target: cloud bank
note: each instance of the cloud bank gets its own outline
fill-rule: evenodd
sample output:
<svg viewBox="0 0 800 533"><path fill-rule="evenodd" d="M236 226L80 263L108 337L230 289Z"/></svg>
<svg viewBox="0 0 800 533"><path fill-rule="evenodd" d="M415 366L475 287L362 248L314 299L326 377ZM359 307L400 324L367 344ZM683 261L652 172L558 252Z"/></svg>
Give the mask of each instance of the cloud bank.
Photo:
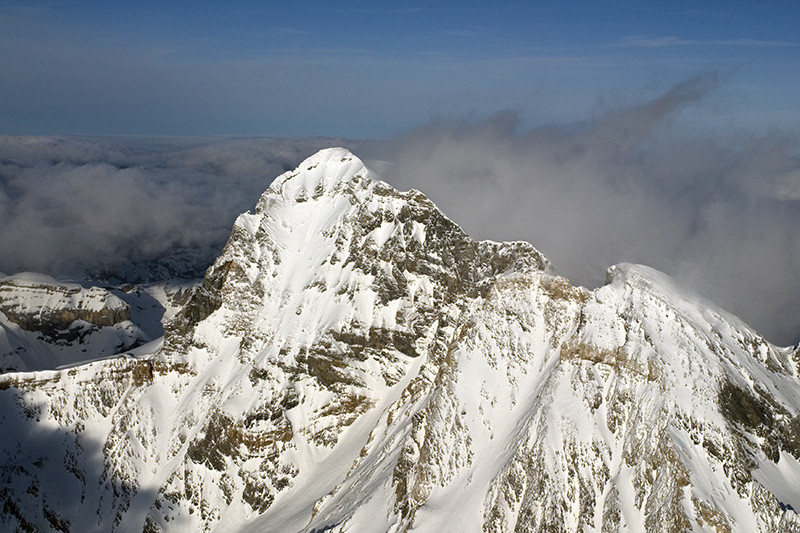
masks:
<svg viewBox="0 0 800 533"><path fill-rule="evenodd" d="M272 179L322 147L342 144L374 166L394 187L420 189L475 238L530 241L554 263L557 272L589 288L602 284L607 267L620 262L645 263L669 274L739 316L775 343L788 344L800 341L800 285L796 278L800 265L800 139L789 134L731 135L727 138L691 137L673 127L673 119L689 114L712 98L719 81L714 74L703 74L668 89L655 98L625 107L601 109L583 122L521 131L519 115L505 111L486 118L434 121L393 139L372 141L334 139L218 138L204 139L0 137L0 272L29 270L61 275L116 265L155 260L178 250L195 252L204 265L223 245L236 215L251 208Z"/></svg>
<svg viewBox="0 0 800 533"><path fill-rule="evenodd" d="M154 261L175 250L188 252L201 263L217 253L228 237L233 221L238 214L252 208L259 196L275 176L295 166L307 156L335 141L328 140L238 139L111 139L32 137L0 137L0 270L6 273L27 270L74 276L85 270L112 269L119 265Z"/></svg>

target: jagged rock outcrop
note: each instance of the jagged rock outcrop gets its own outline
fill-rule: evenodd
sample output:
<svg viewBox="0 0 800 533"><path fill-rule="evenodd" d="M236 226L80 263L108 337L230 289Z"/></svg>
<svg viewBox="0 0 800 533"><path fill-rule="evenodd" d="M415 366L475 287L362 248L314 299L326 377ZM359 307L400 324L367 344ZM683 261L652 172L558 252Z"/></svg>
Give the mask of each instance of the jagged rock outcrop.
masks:
<svg viewBox="0 0 800 533"><path fill-rule="evenodd" d="M116 358L62 371L0 376L0 417L14 432L0 441L2 488L0 522L9 527L71 530L436 531L800 530L796 509L800 509L800 383L794 350L774 347L734 317L676 286L669 278L644 266L612 266L606 286L590 292L554 275L547 260L528 243L474 242L418 191L399 192L381 181L346 149L328 149L274 180L254 210L237 218L229 243L188 302L167 326L163 347L142 359Z"/></svg>

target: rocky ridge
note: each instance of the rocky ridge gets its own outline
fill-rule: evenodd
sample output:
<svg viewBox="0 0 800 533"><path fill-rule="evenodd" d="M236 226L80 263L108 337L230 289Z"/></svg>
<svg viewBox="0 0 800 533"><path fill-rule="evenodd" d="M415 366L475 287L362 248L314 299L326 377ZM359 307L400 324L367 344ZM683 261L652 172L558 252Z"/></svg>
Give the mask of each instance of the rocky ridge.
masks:
<svg viewBox="0 0 800 533"><path fill-rule="evenodd" d="M799 352L771 345L736 318L676 286L665 275L639 265L612 266L605 286L590 292L555 275L545 257L527 243L474 242L418 191L400 192L385 184L347 150L328 148L277 178L261 197L254 212L238 217L227 245L191 298L167 325L162 347L134 358L122 357L58 371L0 376L3 425L18 430L0 441L4 456L1 522L11 528L76 530L437 531L800 530L800 418Z"/></svg>

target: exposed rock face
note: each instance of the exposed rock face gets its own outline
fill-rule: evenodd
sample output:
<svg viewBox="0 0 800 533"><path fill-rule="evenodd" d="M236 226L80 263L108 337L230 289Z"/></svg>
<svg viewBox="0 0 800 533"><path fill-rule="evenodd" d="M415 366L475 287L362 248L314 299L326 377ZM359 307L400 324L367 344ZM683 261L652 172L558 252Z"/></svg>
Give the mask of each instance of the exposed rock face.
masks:
<svg viewBox="0 0 800 533"><path fill-rule="evenodd" d="M14 431L1 441L1 522L8 527L73 530L436 531L800 530L795 509L800 509L800 383L795 352L770 345L740 321L674 285L667 277L644 266L612 266L606 286L590 292L552 274L547 260L528 243L474 242L418 191L399 192L382 182L347 150L329 148L276 179L259 201L255 213L239 216L227 246L198 289L167 328L163 348L144 360L116 358L64 371L0 376L0 418Z"/></svg>

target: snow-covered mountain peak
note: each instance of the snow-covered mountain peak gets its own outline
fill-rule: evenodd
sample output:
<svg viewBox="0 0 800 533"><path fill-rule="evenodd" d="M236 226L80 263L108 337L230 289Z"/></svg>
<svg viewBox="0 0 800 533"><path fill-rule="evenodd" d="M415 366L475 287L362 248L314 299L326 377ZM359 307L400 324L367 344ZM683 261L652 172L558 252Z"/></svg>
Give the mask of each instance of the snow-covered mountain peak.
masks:
<svg viewBox="0 0 800 533"><path fill-rule="evenodd" d="M695 301L699 300L699 296L676 282L675 280L666 274L646 265L631 263L620 263L610 267L606 273L605 285L630 286L655 291L665 296L669 295L675 298ZM713 305L710 301L706 305Z"/></svg>
<svg viewBox="0 0 800 533"><path fill-rule="evenodd" d="M204 283L174 324L181 342L185 341L185 332L215 312L224 324L247 324L251 336L254 322L262 337L285 331L287 342L312 343L321 336L354 326L411 334L407 314L421 314L435 301L452 301L464 290L474 294L502 272L549 269L549 261L528 243L475 242L419 191L401 192L388 185L345 149L332 147L310 157L295 170L279 176L260 198L255 213L245 213L237 219L229 242L209 272ZM279 324L267 318L279 313ZM168 331L166 344L169 350L172 337ZM239 331L225 325L224 331Z"/></svg>
<svg viewBox="0 0 800 533"><path fill-rule="evenodd" d="M300 202L323 195L333 193L340 189L344 184L351 182L356 185L363 180L377 179L375 175L366 167L362 161L345 148L335 147L322 150L303 161L295 170L289 171L276 178L266 192L264 196L278 195L285 200L292 200ZM263 202L259 202L256 211L261 212L265 207Z"/></svg>
<svg viewBox="0 0 800 533"><path fill-rule="evenodd" d="M345 149L327 149L277 179L260 198L256 211L239 216L226 246L199 287L166 328L163 346L141 357L121 357L61 371L0 376L0 419L10 435L1 443L0 480L0 523L10 529L320 531L684 531L689 530L798 531L800 500L800 384L791 351L772 346L740 322L648 267L622 264L610 269L608 284L591 292L553 274L546 259L531 244L474 241L418 191L400 192L383 182ZM52 431L47 448L28 436Z"/></svg>

